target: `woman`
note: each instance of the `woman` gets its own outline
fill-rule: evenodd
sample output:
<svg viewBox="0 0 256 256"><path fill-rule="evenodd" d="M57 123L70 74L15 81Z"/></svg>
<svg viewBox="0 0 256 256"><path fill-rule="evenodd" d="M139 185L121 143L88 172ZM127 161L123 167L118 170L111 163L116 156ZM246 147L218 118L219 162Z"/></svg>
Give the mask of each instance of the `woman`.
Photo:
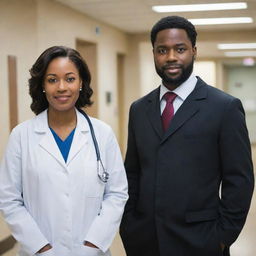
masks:
<svg viewBox="0 0 256 256"><path fill-rule="evenodd" d="M78 52L70 48L54 46L44 51L39 57L30 71L29 89L32 100L31 109L37 115L32 119L24 122L13 129L0 169L0 208L14 236L20 244L19 256L26 256L36 255L47 256L105 256L110 255L109 248L118 228L127 198L127 183L119 147L110 127L98 120L90 117L89 120L79 111L81 107L89 106L92 93L90 86L90 73L86 64ZM93 139L94 131L98 145L101 161L97 161L96 150ZM90 128L89 122L91 122L93 131Z"/></svg>

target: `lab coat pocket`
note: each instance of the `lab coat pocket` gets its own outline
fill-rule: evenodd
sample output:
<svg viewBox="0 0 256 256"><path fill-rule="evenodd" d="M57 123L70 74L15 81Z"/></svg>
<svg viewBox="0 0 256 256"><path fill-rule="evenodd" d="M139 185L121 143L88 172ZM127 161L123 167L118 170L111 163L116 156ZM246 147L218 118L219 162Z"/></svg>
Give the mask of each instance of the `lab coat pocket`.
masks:
<svg viewBox="0 0 256 256"><path fill-rule="evenodd" d="M53 249L50 249L46 251L41 253L37 253L34 255L39 256L54 256Z"/></svg>
<svg viewBox="0 0 256 256"><path fill-rule="evenodd" d="M100 249L87 246L84 245L82 246L81 255L78 256L105 256L105 255Z"/></svg>
<svg viewBox="0 0 256 256"><path fill-rule="evenodd" d="M87 204L86 209L87 214L87 218L93 220L98 214L99 216L101 211L102 205L102 198L96 197L87 197L86 200Z"/></svg>

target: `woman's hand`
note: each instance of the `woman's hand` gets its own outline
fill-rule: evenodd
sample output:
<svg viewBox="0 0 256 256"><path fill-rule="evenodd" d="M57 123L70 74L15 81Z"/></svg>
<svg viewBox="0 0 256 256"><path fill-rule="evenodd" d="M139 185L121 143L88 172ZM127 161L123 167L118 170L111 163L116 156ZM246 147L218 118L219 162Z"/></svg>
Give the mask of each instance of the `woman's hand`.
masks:
<svg viewBox="0 0 256 256"><path fill-rule="evenodd" d="M87 241L84 241L84 246L86 246L99 249L98 247L91 243Z"/></svg>
<svg viewBox="0 0 256 256"><path fill-rule="evenodd" d="M38 253L42 253L47 251L53 248L52 247L50 244L48 244L46 245L39 250Z"/></svg>

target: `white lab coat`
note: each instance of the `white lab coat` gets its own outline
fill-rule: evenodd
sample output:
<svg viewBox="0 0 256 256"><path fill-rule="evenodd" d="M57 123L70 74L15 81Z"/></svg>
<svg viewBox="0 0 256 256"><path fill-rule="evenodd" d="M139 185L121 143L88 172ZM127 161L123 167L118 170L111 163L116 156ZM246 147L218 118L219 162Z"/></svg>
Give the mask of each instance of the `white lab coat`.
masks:
<svg viewBox="0 0 256 256"><path fill-rule="evenodd" d="M116 139L110 127L97 119L91 118L100 150L103 163L110 175L107 184L103 183L97 176L97 164L95 150L87 121L83 115L76 110L77 116L77 125L67 161L65 162L48 126L46 110L32 119L22 123L12 130L0 170L0 209L14 236L20 244L19 256L28 256L35 255L38 250L48 243L52 245L52 249L39 255L44 256L105 256L110 255L109 248L119 227L125 203L128 197L127 192L127 182L122 159ZM100 249L91 248L83 245L85 240L97 245Z"/></svg>

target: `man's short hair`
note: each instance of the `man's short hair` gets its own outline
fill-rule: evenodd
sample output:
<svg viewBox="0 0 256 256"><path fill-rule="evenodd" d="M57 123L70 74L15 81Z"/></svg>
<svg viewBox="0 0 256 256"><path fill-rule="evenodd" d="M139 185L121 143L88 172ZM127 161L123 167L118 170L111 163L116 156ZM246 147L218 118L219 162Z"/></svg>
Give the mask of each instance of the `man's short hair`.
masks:
<svg viewBox="0 0 256 256"><path fill-rule="evenodd" d="M165 29L173 29L171 28L183 29L186 31L189 38L191 42L193 47L195 46L196 42L197 33L195 28L193 24L189 21L183 17L177 16L168 16L161 19L152 27L151 34L151 41L153 48L157 35L158 32Z"/></svg>

